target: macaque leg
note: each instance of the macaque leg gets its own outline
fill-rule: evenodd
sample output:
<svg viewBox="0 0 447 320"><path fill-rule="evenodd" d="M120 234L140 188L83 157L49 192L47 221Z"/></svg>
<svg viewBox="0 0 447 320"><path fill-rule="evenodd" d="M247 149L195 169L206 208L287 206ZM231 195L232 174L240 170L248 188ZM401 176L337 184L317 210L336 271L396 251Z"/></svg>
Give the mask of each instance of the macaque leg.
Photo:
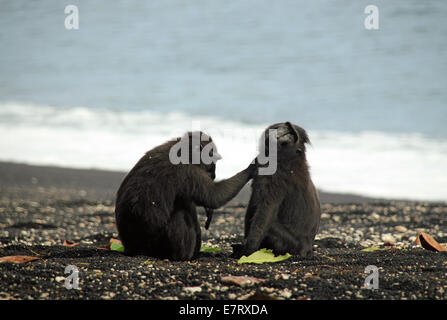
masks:
<svg viewBox="0 0 447 320"><path fill-rule="evenodd" d="M167 238L170 255L169 259L178 260L187 260L192 258L200 249L200 232L197 236L197 230L194 224L194 218L189 210L182 209L174 212L171 219L168 229L169 238Z"/></svg>
<svg viewBox="0 0 447 320"><path fill-rule="evenodd" d="M264 247L272 249L275 253L280 254L290 253L291 254L297 254L302 257L308 257L312 256L313 252L312 247L312 241L309 236L296 236L291 233L286 226L279 223L274 223L270 228L266 236L261 243L261 247L266 246Z"/></svg>

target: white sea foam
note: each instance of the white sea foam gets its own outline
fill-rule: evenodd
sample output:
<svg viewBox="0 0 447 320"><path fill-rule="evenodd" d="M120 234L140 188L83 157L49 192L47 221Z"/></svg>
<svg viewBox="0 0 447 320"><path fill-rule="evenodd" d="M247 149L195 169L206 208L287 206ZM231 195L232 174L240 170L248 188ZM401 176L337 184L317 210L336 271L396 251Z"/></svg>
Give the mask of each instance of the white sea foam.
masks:
<svg viewBox="0 0 447 320"><path fill-rule="evenodd" d="M182 135L185 131L198 128L192 125L200 121L200 128L212 136L223 156L217 167L217 178L228 177L247 166L255 155L260 134L269 123L252 125L210 117L199 118L180 113L132 112L123 112L83 108L66 108L16 103L2 103L0 107L0 160L81 168L97 168L127 171L149 149L171 138ZM426 200L447 200L447 175L444 170L447 163L447 141L430 139L419 134L391 134L379 132L348 133L342 132L316 131L306 127L313 145L308 148L308 156L313 179L318 188L327 191L352 193L385 198L402 198Z"/></svg>

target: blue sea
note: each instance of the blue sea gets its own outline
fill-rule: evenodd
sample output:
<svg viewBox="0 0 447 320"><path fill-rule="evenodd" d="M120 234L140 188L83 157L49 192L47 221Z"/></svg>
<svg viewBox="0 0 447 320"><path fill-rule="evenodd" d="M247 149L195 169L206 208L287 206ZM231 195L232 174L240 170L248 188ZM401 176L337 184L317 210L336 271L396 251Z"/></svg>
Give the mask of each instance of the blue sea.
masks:
<svg viewBox="0 0 447 320"><path fill-rule="evenodd" d="M325 191L346 192L376 197L447 201L447 1L407 0L379 1L299 1L295 0L261 1L257 0L221 1L211 0L117 1L0 0L0 160L81 168L129 170L145 151L194 127L211 133L223 158L217 165L217 178L228 177L247 166L255 154L260 132L271 123L290 120L308 130L312 145L307 152L312 176L317 187ZM379 30L367 30L364 25L366 5L375 4L379 11ZM68 4L76 5L79 11L79 30L67 30L64 24L67 14L63 11Z"/></svg>

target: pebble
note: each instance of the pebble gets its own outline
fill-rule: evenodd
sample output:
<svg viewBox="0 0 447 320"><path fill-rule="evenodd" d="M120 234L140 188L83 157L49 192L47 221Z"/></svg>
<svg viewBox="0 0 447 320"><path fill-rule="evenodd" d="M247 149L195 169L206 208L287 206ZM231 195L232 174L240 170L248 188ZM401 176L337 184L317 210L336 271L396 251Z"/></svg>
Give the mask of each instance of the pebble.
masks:
<svg viewBox="0 0 447 320"><path fill-rule="evenodd" d="M287 299L289 299L292 295L292 291L289 289L286 288L284 289L280 291L279 290L279 295Z"/></svg>
<svg viewBox="0 0 447 320"><path fill-rule="evenodd" d="M394 230L398 232L403 233L407 232L407 228L405 226L397 225L399 226L395 226L394 229Z"/></svg>
<svg viewBox="0 0 447 320"><path fill-rule="evenodd" d="M235 300L237 297L237 295L233 293L230 293L229 292L228 297L230 300Z"/></svg>
<svg viewBox="0 0 447 320"><path fill-rule="evenodd" d="M369 217L373 220L380 220L381 216L376 213L372 213Z"/></svg>
<svg viewBox="0 0 447 320"><path fill-rule="evenodd" d="M394 236L388 233L384 233L386 234L382 234L381 239L384 242L390 243L394 243L395 242L395 238L393 237Z"/></svg>
<svg viewBox="0 0 447 320"><path fill-rule="evenodd" d="M189 293L194 294L198 292L201 292L202 290L203 289L199 286L196 286L192 287L184 287L183 290Z"/></svg>

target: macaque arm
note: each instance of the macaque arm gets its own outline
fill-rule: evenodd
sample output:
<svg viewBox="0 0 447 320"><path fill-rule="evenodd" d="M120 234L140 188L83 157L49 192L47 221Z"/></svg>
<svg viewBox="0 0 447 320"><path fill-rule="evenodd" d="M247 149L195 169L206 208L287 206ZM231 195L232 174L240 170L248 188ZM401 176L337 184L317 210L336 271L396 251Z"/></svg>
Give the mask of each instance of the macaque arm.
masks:
<svg viewBox="0 0 447 320"><path fill-rule="evenodd" d="M249 167L230 178L215 183L203 170L198 167L190 167L189 170L190 187L189 194L196 204L213 209L217 209L235 197L246 183L250 180L255 169L254 165L252 163Z"/></svg>

